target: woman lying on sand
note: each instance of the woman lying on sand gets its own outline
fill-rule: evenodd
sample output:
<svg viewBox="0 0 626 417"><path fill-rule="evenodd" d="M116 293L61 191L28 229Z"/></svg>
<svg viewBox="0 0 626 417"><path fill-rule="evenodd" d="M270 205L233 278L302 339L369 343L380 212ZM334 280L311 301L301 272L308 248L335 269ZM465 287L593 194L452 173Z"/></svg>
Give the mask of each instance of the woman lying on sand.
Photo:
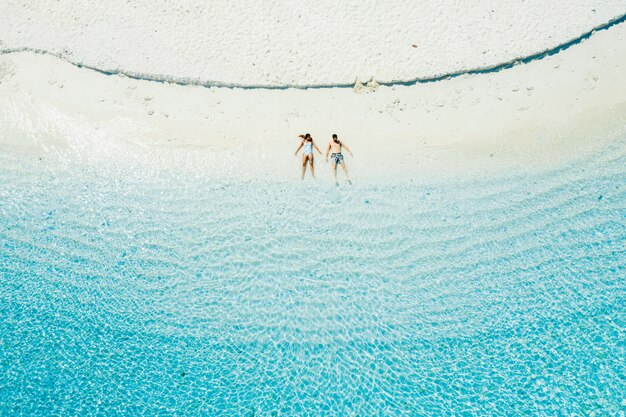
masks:
<svg viewBox="0 0 626 417"><path fill-rule="evenodd" d="M296 150L295 154L296 156L300 149L303 149L302 166L302 178L303 180L306 172L307 160L309 163L312 177L315 177L314 166L314 162L313 147L321 156L322 154L309 133L299 136L302 140Z"/></svg>

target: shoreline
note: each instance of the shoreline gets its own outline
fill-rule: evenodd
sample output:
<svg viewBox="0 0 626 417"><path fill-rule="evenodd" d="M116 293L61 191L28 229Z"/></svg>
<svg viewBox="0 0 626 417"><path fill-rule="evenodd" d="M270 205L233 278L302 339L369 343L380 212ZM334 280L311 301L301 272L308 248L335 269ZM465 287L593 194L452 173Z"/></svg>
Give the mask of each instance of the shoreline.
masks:
<svg viewBox="0 0 626 417"><path fill-rule="evenodd" d="M316 90L251 90L177 85L130 79L122 76L107 76L75 67L54 57L23 53L0 56L0 146L10 152L96 164L127 163L146 166L156 163L159 169L195 172L222 178L265 179L297 178L300 163L293 157L299 133L311 132L322 151L334 132L351 147L356 157L345 159L354 178L397 177L495 175L500 172L548 167L574 160L604 146L606 140L626 133L626 23L621 23L557 54L495 73L461 76L432 83L356 90L343 88ZM327 170L323 160L317 155L316 169Z"/></svg>

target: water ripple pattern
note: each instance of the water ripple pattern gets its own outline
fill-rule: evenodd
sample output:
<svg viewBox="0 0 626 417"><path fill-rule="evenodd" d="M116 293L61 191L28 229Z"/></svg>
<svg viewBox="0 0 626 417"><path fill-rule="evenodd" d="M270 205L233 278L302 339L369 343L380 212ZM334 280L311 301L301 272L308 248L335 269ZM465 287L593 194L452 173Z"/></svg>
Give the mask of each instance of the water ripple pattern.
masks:
<svg viewBox="0 0 626 417"><path fill-rule="evenodd" d="M172 174L150 176L92 169L73 164L58 166L39 161L16 164L3 155L0 174L0 415L209 415L220 416L377 415L622 415L626 407L626 155L610 148L572 166L498 179L415 185L405 181L331 189L309 183L231 182L187 179Z"/></svg>

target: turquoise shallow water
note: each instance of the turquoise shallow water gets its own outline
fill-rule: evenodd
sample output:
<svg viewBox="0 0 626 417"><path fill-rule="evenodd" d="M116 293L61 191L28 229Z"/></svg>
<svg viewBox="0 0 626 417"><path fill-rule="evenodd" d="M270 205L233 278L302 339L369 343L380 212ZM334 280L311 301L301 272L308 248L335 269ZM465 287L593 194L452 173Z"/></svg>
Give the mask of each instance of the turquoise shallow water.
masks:
<svg viewBox="0 0 626 417"><path fill-rule="evenodd" d="M135 171L30 162L14 163L6 156L0 167L0 415L286 415L572 415L577 414L618 415L626 409L626 161L622 140L612 147L563 168L510 174L498 179L470 179L414 184L404 179L335 189L308 183L232 182L192 179L164 173L154 176Z"/></svg>

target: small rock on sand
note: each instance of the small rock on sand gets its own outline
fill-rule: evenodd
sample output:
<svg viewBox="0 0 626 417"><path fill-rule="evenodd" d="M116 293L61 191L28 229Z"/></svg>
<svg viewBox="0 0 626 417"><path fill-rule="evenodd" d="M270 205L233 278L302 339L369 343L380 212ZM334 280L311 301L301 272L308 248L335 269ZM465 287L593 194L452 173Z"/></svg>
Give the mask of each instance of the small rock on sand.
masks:
<svg viewBox="0 0 626 417"><path fill-rule="evenodd" d="M367 88L369 92L374 92L378 89L379 85L379 83L373 79L367 83Z"/></svg>
<svg viewBox="0 0 626 417"><path fill-rule="evenodd" d="M356 81L353 88L354 92L358 94L358 93L362 93L364 89L364 85L362 84L360 80L356 80Z"/></svg>

